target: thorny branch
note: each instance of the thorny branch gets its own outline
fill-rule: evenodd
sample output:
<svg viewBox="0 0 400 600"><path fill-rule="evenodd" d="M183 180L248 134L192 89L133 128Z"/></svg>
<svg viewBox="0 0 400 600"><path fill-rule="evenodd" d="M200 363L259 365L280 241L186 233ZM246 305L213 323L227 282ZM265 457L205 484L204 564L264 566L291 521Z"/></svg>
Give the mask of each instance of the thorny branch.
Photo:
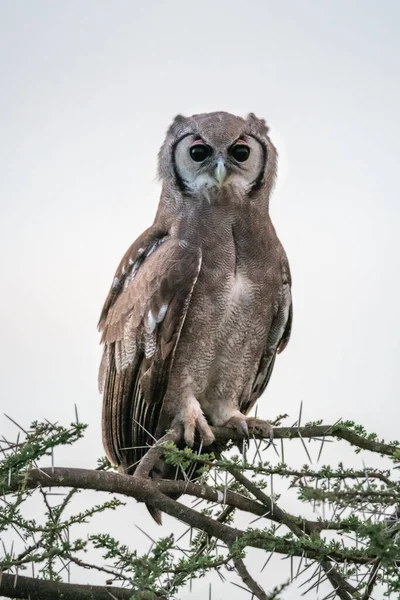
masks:
<svg viewBox="0 0 400 600"><path fill-rule="evenodd" d="M138 478L111 472L106 472L75 468L45 468L41 469L32 469L25 483L26 489L32 489L43 486L48 487L74 487L99 491L116 493L135 498L139 501L150 503L156 508L174 517L223 541L228 544L239 537L243 537L246 532L229 527L201 513L170 498L162 492L164 487L167 491L187 488L185 493L196 490L196 496L207 497L208 493L207 486L182 482L156 482L149 479ZM360 551L349 553L345 550L335 552L338 561L350 560L359 564L365 564L375 558L375 554L366 554ZM257 548L269 549L274 546L274 539L269 543L267 539L257 536L253 539L248 541L248 545ZM274 548L278 552L287 553L292 546L289 542L282 541L282 549ZM274 510L275 518L284 524L288 525L287 514L281 518L277 515L281 512ZM309 522L290 514L293 520L305 525ZM318 529L318 522L310 522L311 530ZM18 484L11 481L10 489L17 489ZM303 553L299 549L292 553L299 556ZM309 555L318 554L310 548ZM261 509L257 508L257 512L252 514L259 514ZM269 516L263 508L263 515ZM235 497L233 493L231 498Z"/></svg>
<svg viewBox="0 0 400 600"><path fill-rule="evenodd" d="M297 519L283 510L267 495L254 483L248 479L236 469L232 468L229 470L236 480L243 484L267 509L271 515L273 515L277 521L287 526L289 530L293 532L298 538L302 538L316 530L308 523L304 519L300 527ZM343 600L348 600L352 597L348 594L356 591L354 587L349 585L328 560L322 560L321 565L325 572L327 577L337 590L338 596Z"/></svg>
<svg viewBox="0 0 400 600"><path fill-rule="evenodd" d="M165 598L144 592L135 594L132 598L132 591L128 589L105 586L82 585L78 584L71 584L28 577L19 575L17 576L3 573L1 579L0 592L4 597L19 599L42 600L153 600L165 600Z"/></svg>
<svg viewBox="0 0 400 600"><path fill-rule="evenodd" d="M274 439L322 438L325 437L333 437L348 441L351 445L380 454L388 456L394 456L399 449L396 445L387 444L374 438L368 437L361 435L347 426L347 422L341 422L331 426L321 425L307 425L303 427L278 427L274 428ZM211 428L217 440L222 443L226 443L231 440L240 443L241 439L237 433L228 428L218 427ZM262 432L257 429L252 432L255 439L266 439Z"/></svg>
<svg viewBox="0 0 400 600"><path fill-rule="evenodd" d="M0 594L15 598L94 598L131 598L137 600L155 600L175 597L173 592L195 574L218 568L231 562L248 590L260 600L278 597L276 591L269 596L249 573L244 561L246 547L251 547L300 559L297 574L291 574L291 581L305 573L310 565L301 568L304 557L315 562L317 568L305 584L311 584L307 591L317 588L325 581L329 581L334 591L325 600L336 596L343 600L359 597L367 600L385 572L387 582L398 573L400 527L396 519L390 529L382 527L382 522L364 515L384 513L386 506L400 503L400 486L390 475L390 471L322 468L318 470L292 470L283 463L276 465L262 463L258 446L256 453L261 462L247 463L245 459L240 463L207 455L197 455L190 450L180 451L159 441L146 455L139 468L139 476L132 477L101 469L93 470L56 467L37 468L36 461L58 445L72 442L80 437L83 426L78 423L68 431L52 424L38 429L43 438L26 432L28 442L0 442L5 459L0 465L0 492L3 496L3 521L16 524L31 537L37 532L40 537L18 554L9 551L0 562ZM97 536L97 543L114 562L113 568L89 563L76 556L76 552L86 548L87 542L70 542L67 533L71 525L83 522L98 511L117 508L119 502L113 500L62 522L62 512L77 489L88 489L118 494L148 503L203 533L193 544L193 550L177 565L172 562L170 551L180 549L170 540L157 542L152 557L139 559L108 537ZM324 443L328 437L346 440L358 450L365 449L390 458L396 463L400 460L398 442L388 444L349 422L340 422L332 426L314 425L274 428L274 440L293 439L318 438ZM301 501L331 502L335 509L331 519L310 520L287 512L279 506L273 491L266 493L259 479L248 479L246 471L253 472L253 476L276 476L292 478L292 487L297 487ZM122 581L128 588L85 586L62 582L52 566L59 558L66 569L71 562L86 569L95 569L112 576L112 581ZM215 486L205 474L201 481L153 481L147 477L154 463L164 452L184 471L197 465L215 473ZM44 527L22 518L18 507L36 487L41 490L47 510L48 524ZM261 523L273 525L262 529L241 530L225 520L231 519L235 510L256 516ZM26 577L8 571L47 560L52 581ZM44 489L49 488L73 488L59 507L51 507ZM170 494L191 496L207 502L212 507L202 512L171 498ZM326 530L355 535L353 545L327 541L322 534ZM232 429L213 428L218 443L241 442ZM160 576L173 577L160 586L146 582L160 568ZM232 474L236 483L228 485L216 482L221 472ZM209 553L221 542L229 553L219 558ZM341 504L347 500L354 504L356 512L345 514ZM261 431L253 430L253 440L265 440ZM135 565L133 577L126 572L128 565ZM289 534L278 535L277 530L282 525ZM163 441L175 441L168 432ZM6 500L10 496L16 498L14 504ZM382 551L382 538L388 546ZM52 544L59 547L52 555ZM355 482L349 488L347 480ZM209 538L204 544L204 532Z"/></svg>
<svg viewBox="0 0 400 600"><path fill-rule="evenodd" d="M254 595L260 600L268 600L267 595L261 587L249 573L246 567L244 561L239 557L237 556L233 558L233 562L237 571L243 582Z"/></svg>

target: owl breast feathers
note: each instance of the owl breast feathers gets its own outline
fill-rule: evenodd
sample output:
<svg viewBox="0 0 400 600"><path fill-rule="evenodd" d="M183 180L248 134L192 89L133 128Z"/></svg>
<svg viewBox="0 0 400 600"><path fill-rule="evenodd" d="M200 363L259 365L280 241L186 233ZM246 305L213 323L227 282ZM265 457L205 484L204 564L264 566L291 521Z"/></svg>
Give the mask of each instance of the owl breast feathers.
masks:
<svg viewBox="0 0 400 600"><path fill-rule="evenodd" d="M162 181L162 193L154 223L130 247L118 267L99 322L104 350L99 376L100 387L103 392L103 442L108 457L122 472L133 474L138 463L151 445L169 429L176 430L183 444L190 445L200 439L204 447L214 442L211 426L233 426L245 436L250 419L247 415L269 382L276 355L288 344L292 319L291 281L288 260L269 217L269 199L276 175L277 153L269 137L266 123L251 114L245 119L223 112L176 117L159 152L159 174ZM173 478L176 470L160 460L151 473L152 478ZM149 508L154 518L161 523L161 513Z"/></svg>

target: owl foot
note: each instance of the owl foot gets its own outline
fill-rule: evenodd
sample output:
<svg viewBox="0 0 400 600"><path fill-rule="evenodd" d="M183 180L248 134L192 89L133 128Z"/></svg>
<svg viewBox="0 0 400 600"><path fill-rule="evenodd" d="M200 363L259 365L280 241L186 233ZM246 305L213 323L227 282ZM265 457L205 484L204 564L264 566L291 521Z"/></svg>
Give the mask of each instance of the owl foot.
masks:
<svg viewBox="0 0 400 600"><path fill-rule="evenodd" d="M270 422L253 417L247 417L241 413L237 413L226 422L224 426L235 428L238 432L240 436L246 439L249 439L250 435L256 431L262 434L263 437L273 439L273 427Z"/></svg>
<svg viewBox="0 0 400 600"><path fill-rule="evenodd" d="M171 429L177 431L182 439L183 438L187 446L192 447L194 443L195 431L197 430L204 446L210 445L216 440L201 408L200 404L195 398L191 398L174 419L172 423Z"/></svg>

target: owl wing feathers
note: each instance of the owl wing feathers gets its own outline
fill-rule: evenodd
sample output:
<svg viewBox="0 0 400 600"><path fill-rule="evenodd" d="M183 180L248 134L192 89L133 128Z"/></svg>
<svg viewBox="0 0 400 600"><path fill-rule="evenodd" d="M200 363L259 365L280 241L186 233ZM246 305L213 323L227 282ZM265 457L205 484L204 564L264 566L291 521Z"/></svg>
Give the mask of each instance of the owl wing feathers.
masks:
<svg viewBox="0 0 400 600"><path fill-rule="evenodd" d="M178 239L171 239L166 232L150 228L128 250L116 272L113 285L107 298L100 318L99 327L105 347L99 374L99 386L104 390L103 411L103 441L109 458L113 464L121 465L127 472L133 472L134 466L146 452L146 447L154 442L164 395L177 344L201 265L201 252L199 248L190 249L180 244Z"/></svg>
<svg viewBox="0 0 400 600"><path fill-rule="evenodd" d="M266 388L270 379L274 366L276 355L282 352L288 344L290 338L293 315L293 310L291 290L291 278L289 266L287 258L283 251L281 262L281 282L279 295L274 316L271 323L264 352L261 358L256 376L253 383L250 398L245 401L240 408L244 415L248 413L262 394Z"/></svg>

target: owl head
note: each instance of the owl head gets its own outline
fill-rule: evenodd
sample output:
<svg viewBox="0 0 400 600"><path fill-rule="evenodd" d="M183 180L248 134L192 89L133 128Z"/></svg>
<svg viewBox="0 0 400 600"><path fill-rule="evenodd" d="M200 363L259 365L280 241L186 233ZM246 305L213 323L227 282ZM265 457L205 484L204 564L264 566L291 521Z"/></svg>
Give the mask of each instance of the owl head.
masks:
<svg viewBox="0 0 400 600"><path fill-rule="evenodd" d="M268 128L264 120L258 118L251 112L246 119L224 112L213 112L186 117L179 115L175 118L167 133L166 139L159 152L159 175L165 186L195 197L214 197L230 188L234 188L236 194L250 196L260 190L268 197L273 186L276 174L277 152L268 136Z"/></svg>

